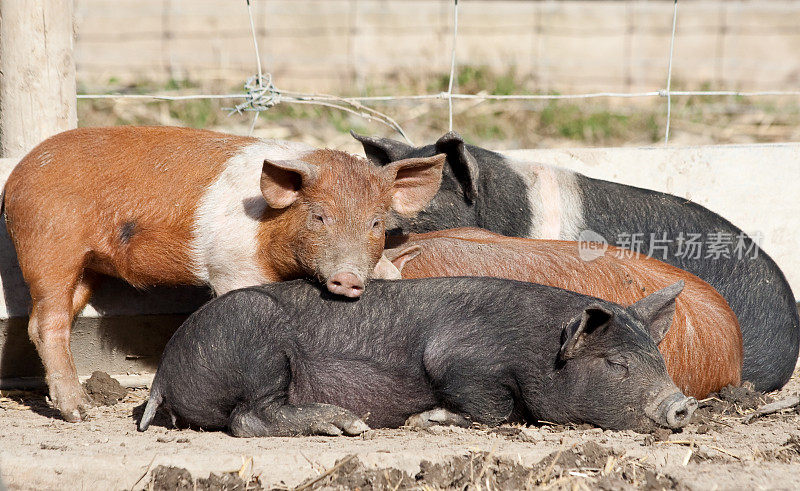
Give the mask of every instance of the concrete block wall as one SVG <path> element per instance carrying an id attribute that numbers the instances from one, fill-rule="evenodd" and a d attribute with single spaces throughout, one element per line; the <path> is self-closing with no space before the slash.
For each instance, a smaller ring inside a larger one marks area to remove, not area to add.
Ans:
<path id="1" fill-rule="evenodd" d="M 563 92 L 652 90 L 664 87 L 672 23 L 672 1 L 528 1 L 470 0 L 459 4 L 458 65 L 485 65 L 503 74 L 512 66 L 519 75 L 530 74 L 539 89 Z M 255 0 L 252 4 L 264 70 L 273 73 L 275 85 L 285 90 L 343 93 L 352 91 L 353 86 L 392 87 L 409 75 L 415 79 L 449 72 L 452 26 L 452 0 Z M 111 78 L 122 84 L 146 80 L 165 82 L 171 78 L 238 85 L 255 72 L 255 62 L 246 3 L 220 0 L 75 0 L 76 35 L 75 54 L 78 82 L 103 87 Z M 800 45 L 796 27 L 800 19 L 800 3 L 793 1 L 732 2 L 723 0 L 680 2 L 672 83 L 695 88 L 706 82 L 716 89 L 789 90 L 797 86 L 800 60 L 796 55 Z"/>
<path id="2" fill-rule="evenodd" d="M 800 258 L 797 253 L 800 242 L 800 214 L 798 208 L 800 177 L 800 143 L 732 146 L 522 150 L 505 152 L 513 157 L 529 159 L 578 171 L 590 176 L 663 191 L 691 199 L 721 214 L 749 233 L 759 232 L 763 237 L 762 247 L 773 257 L 789 279 L 796 296 L 800 294 Z M 79 375 L 86 376 L 98 368 L 121 378 L 154 372 L 163 346 L 185 317 L 210 298 L 208 289 L 193 287 L 170 288 L 160 287 L 140 291 L 110 277 L 101 286 L 77 320 L 73 329 L 72 346 Z M 39 383 L 42 369 L 34 349 L 27 336 L 28 292 L 17 264 L 15 253 L 3 223 L 0 227 L 0 286 L 4 294 L 0 299 L 0 387 L 25 386 Z M 16 161 L 0 158 L 0 186 L 4 183 Z"/>

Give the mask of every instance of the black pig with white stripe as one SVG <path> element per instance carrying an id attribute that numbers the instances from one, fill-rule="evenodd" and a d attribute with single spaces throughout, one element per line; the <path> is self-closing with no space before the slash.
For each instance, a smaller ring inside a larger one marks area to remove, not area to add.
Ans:
<path id="1" fill-rule="evenodd" d="M 394 233 L 424 232 L 467 226 L 477 226 L 503 235 L 541 239 L 579 240 L 582 230 L 595 231 L 611 243 L 622 234 L 644 234 L 641 252 L 648 253 L 651 237 L 671 239 L 664 261 L 699 276 L 723 295 L 738 318 L 742 329 L 744 352 L 742 380 L 752 382 L 757 390 L 768 391 L 782 387 L 792 375 L 800 345 L 800 322 L 791 288 L 775 262 L 762 250 L 754 257 L 693 258 L 679 253 L 677 239 L 681 233 L 726 233 L 735 238 L 743 232 L 719 215 L 695 203 L 673 195 L 597 179 L 534 162 L 514 160 L 497 153 L 465 143 L 459 135 L 451 131 L 434 144 L 416 148 L 392 139 L 354 135 L 363 145 L 366 154 L 374 163 L 385 164 L 406 158 L 448 154 L 440 190 L 424 211 L 412 219 L 395 218 Z M 755 246 L 750 238 L 745 236 L 743 245 L 747 248 Z"/>

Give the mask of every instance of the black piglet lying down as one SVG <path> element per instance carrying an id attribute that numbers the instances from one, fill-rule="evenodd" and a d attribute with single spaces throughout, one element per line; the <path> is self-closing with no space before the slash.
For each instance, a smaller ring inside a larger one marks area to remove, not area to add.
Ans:
<path id="1" fill-rule="evenodd" d="M 495 278 L 434 278 L 417 280 L 374 281 L 358 301 L 334 297 L 311 282 L 301 280 L 236 290 L 211 301 L 187 319 L 165 348 L 139 429 L 146 430 L 160 406 L 190 425 L 211 429 L 229 429 L 235 437 L 359 433 L 371 427 L 398 427 L 408 421 L 421 425 L 440 423 L 468 425 L 471 421 L 494 426 L 507 421 L 590 423 L 604 428 L 646 431 L 658 426 L 679 427 L 687 423 L 698 403 L 683 395 L 670 379 L 656 345 L 669 328 L 681 282 L 658 291 L 627 308 L 609 302 L 552 287 Z"/>

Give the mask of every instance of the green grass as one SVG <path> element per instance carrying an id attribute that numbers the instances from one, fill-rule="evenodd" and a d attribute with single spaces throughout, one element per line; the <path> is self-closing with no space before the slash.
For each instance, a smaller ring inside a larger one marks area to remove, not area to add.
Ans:
<path id="1" fill-rule="evenodd" d="M 170 104 L 169 115 L 185 124 L 184 125 L 195 128 L 204 128 L 217 123 L 219 119 L 220 108 L 213 100 L 203 99 L 198 100 L 178 101 Z"/>
<path id="2" fill-rule="evenodd" d="M 507 95 L 519 93 L 525 90 L 520 79 L 512 69 L 502 74 L 495 74 L 487 67 L 466 65 L 457 67 L 454 83 L 454 91 L 461 93 L 477 93 L 483 91 L 493 95 Z M 428 85 L 428 92 L 447 92 L 449 81 L 449 72 L 435 77 L 433 83 Z"/>
<path id="3" fill-rule="evenodd" d="M 622 101 L 612 99 L 480 102 L 459 100 L 454 102 L 454 127 L 468 140 L 498 148 L 534 148 L 544 142 L 563 141 L 575 146 L 590 145 L 613 146 L 659 142 L 663 138 L 665 117 L 664 99 L 654 98 L 650 100 Z M 249 126 L 252 113 L 229 116 L 225 108 L 237 101 L 199 100 L 142 102 L 138 101 L 78 100 L 79 124 L 85 126 L 132 124 L 175 124 L 198 128 Z M 677 126 L 682 122 L 695 127 L 724 129 L 731 122 L 753 121 L 753 114 L 767 114 L 770 126 L 800 127 L 800 105 L 795 101 L 718 96 L 673 97 L 672 117 Z M 353 129 L 361 133 L 397 136 L 388 128 L 339 110 L 318 106 L 283 103 L 261 113 L 259 124 L 289 128 L 289 139 L 308 131 L 322 142 L 329 133 L 346 133 Z M 496 95 L 544 93 L 531 76 L 520 76 L 512 69 L 498 74 L 486 66 L 458 66 L 455 89 L 460 93 L 486 93 Z M 410 133 L 425 141 L 435 140 L 447 126 L 447 103 L 441 99 L 410 103 L 375 103 L 372 107 L 393 117 Z M 369 84 L 359 92 L 341 95 L 356 95 L 437 93 L 447 90 L 449 74 L 445 73 L 425 78 L 415 78 L 402 71 L 388 77 L 380 84 Z M 184 91 L 215 93 L 236 93 L 241 91 L 241 85 L 229 87 L 205 87 L 193 80 L 170 80 L 163 84 L 143 83 L 121 85 L 117 77 L 110 77 L 102 91 L 79 87 L 79 92 L 134 93 L 180 93 Z M 779 137 L 764 136 L 758 132 L 755 123 L 752 138 L 756 141 L 772 141 Z M 695 88 L 708 90 L 710 83 Z M 423 105 L 425 110 L 419 112 L 417 104 Z"/>

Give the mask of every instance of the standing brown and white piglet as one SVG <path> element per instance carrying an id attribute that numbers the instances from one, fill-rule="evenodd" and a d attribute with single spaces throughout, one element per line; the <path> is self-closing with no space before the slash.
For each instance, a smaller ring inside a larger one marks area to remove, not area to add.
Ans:
<path id="1" fill-rule="evenodd" d="M 209 284 L 217 295 L 241 287 L 308 276 L 318 278 L 331 292 L 351 297 L 359 297 L 384 248 L 385 219 L 390 210 L 409 216 L 423 208 L 438 191 L 445 155 L 409 159 L 381 168 L 359 157 L 335 150 L 317 150 L 302 144 L 263 140 L 192 129 L 168 127 L 82 128 L 62 133 L 41 143 L 17 164 L 6 183 L 4 202 L 7 224 L 32 300 L 28 332 L 43 362 L 51 398 L 66 421 L 82 421 L 90 402 L 79 384 L 68 339 L 73 318 L 88 302 L 98 273 L 119 277 L 138 287 L 160 284 Z"/>

